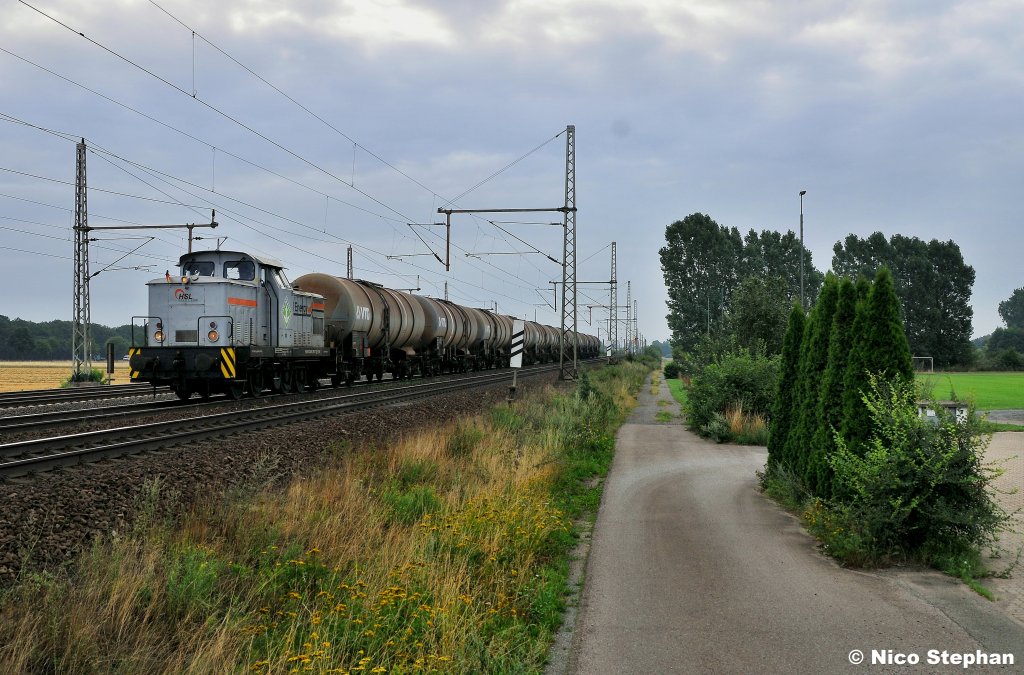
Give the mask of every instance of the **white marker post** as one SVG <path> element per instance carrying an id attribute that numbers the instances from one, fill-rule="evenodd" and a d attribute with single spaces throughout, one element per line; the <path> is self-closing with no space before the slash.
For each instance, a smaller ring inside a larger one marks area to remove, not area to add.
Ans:
<path id="1" fill-rule="evenodd" d="M 517 374 L 522 365 L 525 336 L 525 320 L 514 320 L 513 325 L 510 354 L 510 366 L 513 370 L 513 377 L 509 392 L 508 402 L 511 403 L 515 399 Z"/>

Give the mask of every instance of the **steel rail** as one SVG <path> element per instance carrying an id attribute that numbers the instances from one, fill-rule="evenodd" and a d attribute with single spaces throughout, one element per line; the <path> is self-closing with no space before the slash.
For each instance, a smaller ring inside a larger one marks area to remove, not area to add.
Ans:
<path id="1" fill-rule="evenodd" d="M 247 404 L 292 395 L 284 394 L 265 393 L 258 398 L 231 399 L 223 395 L 215 395 L 206 400 L 194 401 L 182 401 L 176 398 L 163 399 L 141 403 L 132 403 L 110 407 L 73 410 L 48 411 L 6 416 L 0 416 L 0 432 L 20 432 L 53 425 L 65 425 L 126 417 L 141 417 L 165 412 L 186 411 L 208 406 L 222 405 L 226 403 L 236 403 Z M 352 385 L 361 388 L 370 386 L 385 387 L 391 386 L 403 380 L 390 379 L 374 382 L 359 380 Z M 460 376 L 460 374 L 447 374 L 432 378 L 432 382 L 444 382 Z M 335 391 L 335 388 L 321 386 L 317 391 L 303 391 L 303 395 Z M 350 387 L 341 391 L 351 391 Z"/>
<path id="2" fill-rule="evenodd" d="M 223 436 L 242 431 L 251 431 L 328 416 L 347 413 L 509 380 L 509 371 L 504 369 L 443 382 L 427 381 L 397 387 L 352 393 L 341 396 L 284 403 L 200 416 L 195 418 L 155 422 L 141 425 L 0 444 L 0 478 L 7 479 L 108 458 L 118 457 Z M 523 369 L 520 376 L 525 377 L 557 370 L 556 364 Z"/>
<path id="3" fill-rule="evenodd" d="M 6 408 L 97 399 L 147 395 L 153 391 L 152 385 L 141 383 L 62 389 L 36 390 L 0 393 L 0 408 Z M 163 393 L 170 390 L 164 388 L 157 388 L 157 393 Z"/>

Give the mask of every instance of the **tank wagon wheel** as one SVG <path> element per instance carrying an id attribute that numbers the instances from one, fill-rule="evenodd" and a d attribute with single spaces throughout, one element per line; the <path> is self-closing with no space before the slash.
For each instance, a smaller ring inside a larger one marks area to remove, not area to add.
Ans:
<path id="1" fill-rule="evenodd" d="M 291 387 L 289 388 L 289 392 L 294 393 L 301 393 L 305 390 L 306 370 L 304 367 L 296 367 L 291 370 Z"/>
<path id="2" fill-rule="evenodd" d="M 176 389 L 175 393 L 180 400 L 184 401 L 188 400 L 191 396 L 192 392 L 188 387 L 183 389 Z"/>
<path id="3" fill-rule="evenodd" d="M 284 367 L 277 372 L 274 379 L 275 383 L 275 391 L 284 394 L 292 393 L 294 384 L 293 386 L 294 375 L 292 371 L 289 367 Z"/>
<path id="4" fill-rule="evenodd" d="M 201 400 L 205 401 L 209 399 L 211 395 L 211 389 L 209 381 L 203 381 L 197 386 L 197 390 L 201 399 Z"/>
<path id="5" fill-rule="evenodd" d="M 345 380 L 346 387 L 351 387 L 356 379 L 356 374 L 350 371 L 346 373 Z"/>
<path id="6" fill-rule="evenodd" d="M 313 371 L 309 371 L 308 376 L 306 381 L 306 385 L 309 391 L 314 392 L 318 390 L 320 386 L 320 382 L 317 373 Z"/>
<path id="7" fill-rule="evenodd" d="M 331 384 L 332 388 L 339 388 L 342 381 L 342 374 L 338 373 L 331 375 Z"/>

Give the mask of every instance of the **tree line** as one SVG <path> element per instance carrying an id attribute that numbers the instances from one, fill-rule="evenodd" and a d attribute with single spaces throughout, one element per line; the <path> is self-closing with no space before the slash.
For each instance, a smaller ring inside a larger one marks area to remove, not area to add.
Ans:
<path id="1" fill-rule="evenodd" d="M 669 298 L 668 321 L 674 345 L 683 352 L 693 351 L 703 335 L 733 333 L 741 344 L 750 346 L 760 340 L 770 354 L 781 351 L 788 309 L 794 299 L 800 299 L 800 240 L 794 232 L 750 231 L 742 237 L 737 229 L 720 225 L 705 214 L 695 213 L 666 227 L 666 245 L 659 251 Z M 965 263 L 957 243 L 895 235 L 888 239 L 877 232 L 863 239 L 851 234 L 833 247 L 832 271 L 838 276 L 854 281 L 861 276 L 871 283 L 881 266 L 889 269 L 912 355 L 932 356 L 937 367 L 965 364 L 971 359 L 972 310 L 969 303 L 975 278 L 974 269 Z M 805 249 L 803 253 L 805 308 L 815 305 L 825 276 L 813 264 L 811 254 Z"/>
<path id="2" fill-rule="evenodd" d="M 45 322 L 34 322 L 0 315 L 0 360 L 70 360 L 72 356 L 72 322 L 56 320 Z M 90 324 L 91 353 L 95 357 L 105 357 L 107 343 L 113 343 L 116 358 L 123 356 L 131 344 L 131 325 L 125 325 L 113 328 L 97 324 Z"/>

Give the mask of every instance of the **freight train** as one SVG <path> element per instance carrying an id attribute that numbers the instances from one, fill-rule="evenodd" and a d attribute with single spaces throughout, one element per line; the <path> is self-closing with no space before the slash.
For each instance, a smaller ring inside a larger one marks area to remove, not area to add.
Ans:
<path id="1" fill-rule="evenodd" d="M 129 351 L 131 381 L 169 386 L 181 399 L 223 392 L 232 398 L 261 395 L 266 389 L 280 394 L 315 389 L 327 378 L 335 388 L 361 377 L 382 379 L 386 372 L 396 379 L 509 366 L 513 318 L 499 313 L 391 289 L 369 282 L 312 272 L 290 282 L 280 261 L 246 252 L 217 250 L 183 254 L 176 273 L 148 282 L 149 315 L 133 317 L 132 346 Z M 558 360 L 559 329 L 527 321 L 524 328 L 524 365 Z M 602 347 L 597 337 L 574 333 L 580 359 L 599 356 Z"/>

